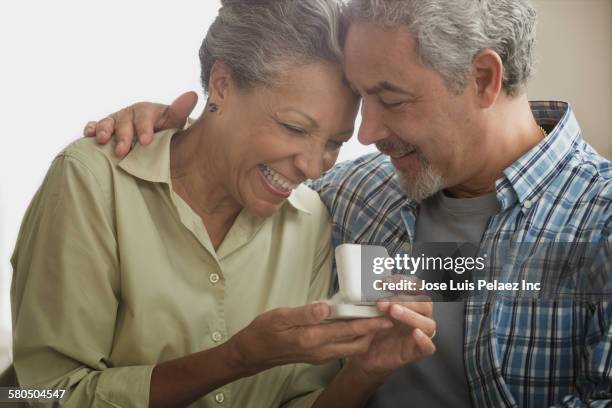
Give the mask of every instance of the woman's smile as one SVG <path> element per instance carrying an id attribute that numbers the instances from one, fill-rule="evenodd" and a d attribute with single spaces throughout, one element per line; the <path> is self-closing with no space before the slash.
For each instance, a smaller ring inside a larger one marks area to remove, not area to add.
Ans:
<path id="1" fill-rule="evenodd" d="M 292 190 L 296 188 L 299 184 L 294 183 L 270 167 L 262 163 L 263 164 L 256 165 L 261 177 L 262 183 L 268 192 L 283 198 L 287 198 L 290 194 Z"/>

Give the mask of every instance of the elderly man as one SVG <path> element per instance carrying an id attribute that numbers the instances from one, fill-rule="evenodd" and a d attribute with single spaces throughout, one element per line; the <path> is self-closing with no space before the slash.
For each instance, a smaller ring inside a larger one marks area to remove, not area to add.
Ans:
<path id="1" fill-rule="evenodd" d="M 409 252 L 413 244 L 423 242 L 478 242 L 490 248 L 545 242 L 596 242 L 610 248 L 612 225 L 612 166 L 584 141 L 576 118 L 569 104 L 558 102 L 529 102 L 524 92 L 532 71 L 535 34 L 535 12 L 528 0 L 351 0 L 346 8 L 345 67 L 347 80 L 362 99 L 362 118 L 358 139 L 365 144 L 374 144 L 382 152 L 339 164 L 313 184 L 333 216 L 335 246 L 344 242 L 385 244 L 390 253 Z M 397 370 L 370 400 L 371 407 L 419 406 L 477 407 L 610 406 L 612 402 L 612 305 L 607 298 L 592 301 L 493 299 L 486 301 L 472 296 L 463 301 L 436 304 L 434 315 L 438 323 L 437 352 L 433 357 Z M 104 143 L 116 129 L 119 154 L 127 153 L 134 131 L 144 144 L 150 140 L 153 128 L 174 127 L 182 124 L 193 105 L 188 94 L 169 107 L 150 104 L 137 104 L 85 129 Z"/>

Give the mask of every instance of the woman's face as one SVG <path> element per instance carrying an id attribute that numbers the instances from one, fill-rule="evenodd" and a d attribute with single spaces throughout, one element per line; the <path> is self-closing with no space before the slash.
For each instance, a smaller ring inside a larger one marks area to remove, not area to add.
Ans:
<path id="1" fill-rule="evenodd" d="M 257 216 L 268 216 L 275 212 L 295 188 L 306 179 L 316 179 L 334 164 L 341 145 L 351 137 L 359 100 L 345 83 L 340 65 L 322 62 L 305 65 L 295 65 L 286 70 L 274 85 L 257 87 L 247 90 L 240 90 L 230 84 L 223 96 L 222 107 L 215 118 L 224 136 L 219 138 L 216 151 L 217 168 L 222 168 L 223 185 L 237 202 Z"/>

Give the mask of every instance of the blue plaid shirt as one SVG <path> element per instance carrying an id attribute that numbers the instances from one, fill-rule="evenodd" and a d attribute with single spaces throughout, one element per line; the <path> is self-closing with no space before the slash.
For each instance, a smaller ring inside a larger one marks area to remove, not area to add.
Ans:
<path id="1" fill-rule="evenodd" d="M 552 406 L 575 407 L 612 407 L 612 303 L 608 301 L 591 301 L 516 299 L 497 298 L 486 301 L 471 296 L 467 301 L 464 312 L 464 362 L 473 405 L 477 407 L 538 407 Z M 532 111 L 539 125 L 552 130 L 546 138 L 506 169 L 495 185 L 501 211 L 489 220 L 481 244 L 493 249 L 500 242 L 515 244 L 527 242 L 600 242 L 609 249 L 612 241 L 612 164 L 600 156 L 582 138 L 578 123 L 569 105 L 561 102 L 532 102 Z M 414 240 L 418 204 L 406 198 L 394 177 L 394 169 L 387 157 L 380 154 L 371 154 L 352 161 L 340 163 L 311 185 L 320 195 L 332 214 L 334 246 L 344 243 L 376 244 L 385 246 L 390 254 L 405 252 Z"/>

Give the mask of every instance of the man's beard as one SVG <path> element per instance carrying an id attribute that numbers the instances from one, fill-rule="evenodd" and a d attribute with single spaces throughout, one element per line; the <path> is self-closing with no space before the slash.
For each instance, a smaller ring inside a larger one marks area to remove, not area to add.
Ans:
<path id="1" fill-rule="evenodd" d="M 396 168 L 395 176 L 401 188 L 410 199 L 420 202 L 436 193 L 444 188 L 444 181 L 442 175 L 431 164 L 420 151 L 416 149 L 413 145 L 406 143 L 397 138 L 393 139 L 385 139 L 376 143 L 378 150 L 387 155 L 399 156 L 414 151 L 420 163 L 420 168 L 416 174 L 398 169 Z"/>

